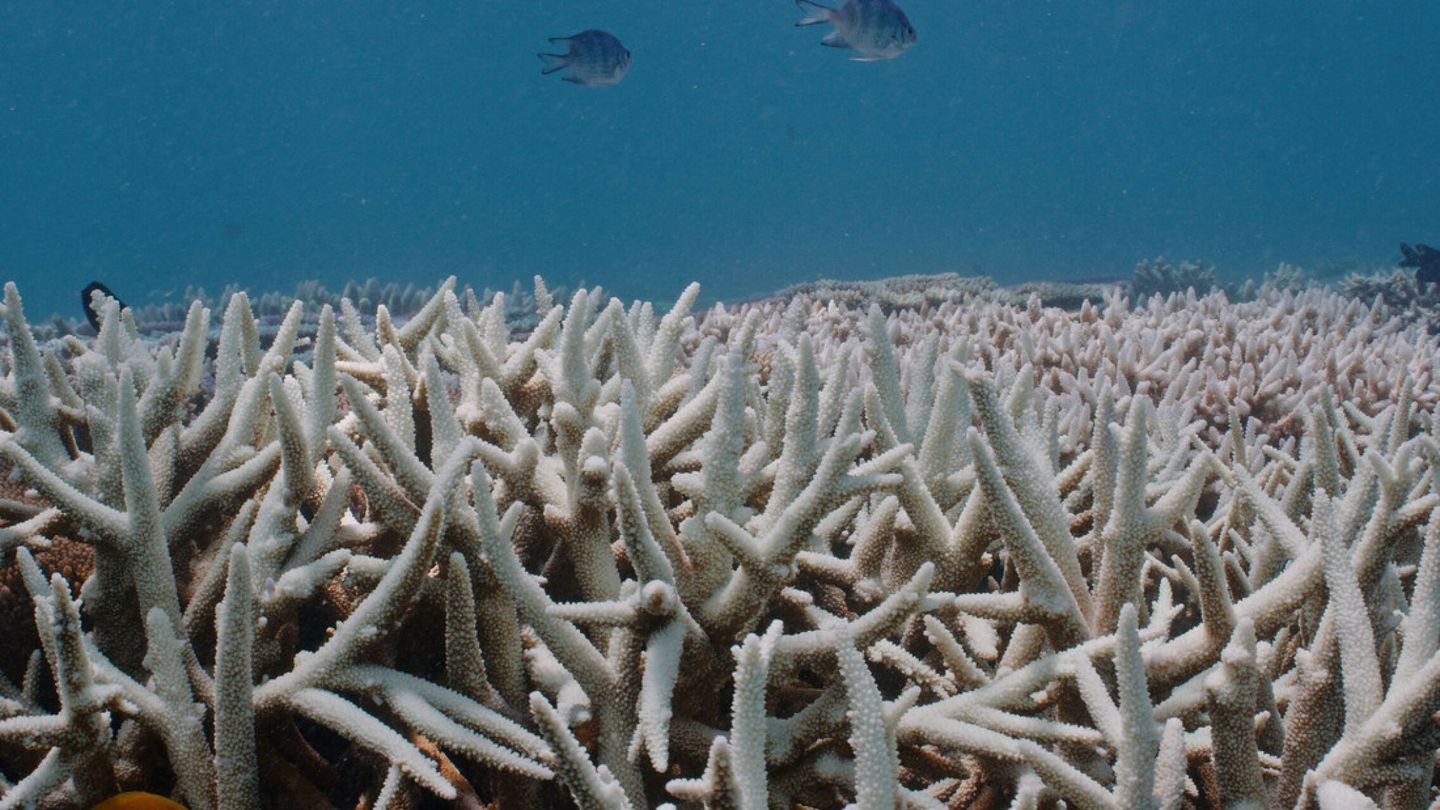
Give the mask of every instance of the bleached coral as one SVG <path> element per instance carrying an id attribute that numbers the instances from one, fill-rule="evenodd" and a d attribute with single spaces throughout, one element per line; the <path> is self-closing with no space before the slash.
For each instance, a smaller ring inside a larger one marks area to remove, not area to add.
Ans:
<path id="1" fill-rule="evenodd" d="M 1299 292 L 1315 284 L 1304 268 L 1284 262 L 1280 262 L 1276 269 L 1265 273 L 1260 287 L 1279 292 Z"/>
<path id="2" fill-rule="evenodd" d="M 753 304 L 772 299 L 787 301 L 799 298 L 831 302 L 864 310 L 874 303 L 887 313 L 899 310 L 923 309 L 975 299 L 1024 305 L 1032 296 L 1037 296 L 1044 305 L 1076 310 L 1087 300 L 1097 304 L 1116 289 L 1129 290 L 1128 282 L 1047 280 L 1027 282 L 1001 287 L 987 276 L 963 276 L 953 273 L 913 274 L 874 280 L 852 280 L 822 279 L 790 286 Z"/>
<path id="3" fill-rule="evenodd" d="M 833 301 L 847 306 L 865 308 L 872 304 L 877 304 L 886 310 L 901 309 L 917 309 L 927 304 L 932 306 L 961 299 L 966 295 L 977 295 L 995 291 L 997 287 L 994 281 L 984 276 L 964 276 L 954 273 L 913 274 L 876 280 L 855 280 L 821 279 L 790 286 L 774 294 L 778 298 L 786 300 L 797 297 Z"/>
<path id="4" fill-rule="evenodd" d="M 112 300 L 94 341 L 34 342 L 13 284 L 5 290 L 9 348 L 0 395 L 0 458 L 17 484 L 1 507 L 0 547 L 15 571 L 37 639 L 0 670 L 0 806 L 85 806 L 123 787 L 169 792 L 193 808 L 353 804 L 396 807 L 423 792 L 464 805 L 534 806 L 566 796 L 582 807 L 987 806 L 1171 807 L 1229 804 L 1422 807 L 1434 799 L 1435 712 L 1440 709 L 1440 553 L 1436 341 L 1383 311 L 1321 291 L 1266 291 L 1253 303 L 1188 293 L 1131 304 L 1116 291 L 1075 311 L 957 297 L 887 312 L 799 295 L 695 314 L 693 285 L 664 317 L 581 289 L 562 307 L 537 288 L 534 329 L 517 330 L 503 300 L 466 308 L 450 280 L 405 323 L 322 308 L 305 336 L 303 306 L 291 306 L 264 349 L 247 297 L 231 296 L 212 347 L 207 307 L 191 305 L 179 339 L 148 341 Z"/>
<path id="5" fill-rule="evenodd" d="M 243 293 L 251 303 L 252 314 L 263 344 L 269 340 L 297 300 L 303 304 L 301 335 L 313 337 L 321 309 L 328 305 L 343 317 L 373 323 L 382 307 L 389 318 L 409 319 L 436 295 L 436 287 L 382 281 L 373 277 L 362 282 L 347 282 L 340 291 L 331 290 L 317 280 L 298 281 L 292 293 L 252 290 L 228 283 L 217 296 L 196 285 L 153 291 L 142 300 L 129 300 L 131 317 L 141 335 L 163 335 L 183 329 L 190 307 L 196 302 L 215 311 L 223 310 L 234 297 Z M 504 299 L 505 305 L 499 308 L 517 331 L 534 327 L 540 312 L 548 310 L 550 297 L 559 292 L 540 285 L 532 292 L 516 282 Z M 51 338 L 74 334 L 87 336 L 94 333 L 76 309 L 72 318 L 56 312 L 47 322 L 32 325 L 36 334 Z M 477 290 L 465 287 L 454 290 L 463 307 L 473 315 L 481 309 L 480 300 L 493 304 L 495 293 L 488 288 Z M 133 292 L 127 289 L 114 291 L 123 300 Z"/>

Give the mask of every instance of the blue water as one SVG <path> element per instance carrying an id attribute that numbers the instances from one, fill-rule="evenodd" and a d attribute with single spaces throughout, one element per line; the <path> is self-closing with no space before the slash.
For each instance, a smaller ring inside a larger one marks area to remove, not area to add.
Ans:
<path id="1" fill-rule="evenodd" d="M 62 2 L 0 0 L 0 277 L 18 280 L 32 316 L 58 309 L 77 317 L 78 289 L 98 277 L 133 304 L 189 284 L 290 290 L 298 279 L 380 278 L 428 283 L 453 272 L 468 284 L 501 288 L 539 272 L 555 283 L 598 282 L 624 296 L 670 297 L 693 278 L 713 297 L 737 297 L 820 276 L 858 278 L 910 272 L 983 272 L 1003 281 L 1127 272 L 1143 256 L 1206 259 L 1231 276 L 1258 275 L 1282 261 L 1318 266 L 1340 260 L 1393 264 L 1399 240 L 1440 243 L 1440 5 L 1432 0 L 1385 2 L 976 2 L 901 0 L 921 40 L 896 61 L 861 64 L 817 43 L 829 27 L 794 28 L 801 14 L 790 0 L 664 3 L 653 0 L 471 0 L 459 3 L 346 2 Z M 589 28 L 613 31 L 635 55 L 629 74 L 618 87 L 584 88 L 539 75 L 546 39 Z"/>

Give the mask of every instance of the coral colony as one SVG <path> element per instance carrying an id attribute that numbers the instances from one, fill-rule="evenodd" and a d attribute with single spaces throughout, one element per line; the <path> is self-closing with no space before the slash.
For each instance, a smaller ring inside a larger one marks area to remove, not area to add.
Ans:
<path id="1" fill-rule="evenodd" d="M 196 301 L 170 336 L 142 336 L 132 312 L 100 296 L 98 336 L 35 340 L 14 284 L 5 286 L 0 499 L 0 807 L 86 807 L 128 789 L 168 795 L 193 810 L 268 807 L 899 808 L 1427 807 L 1433 801 L 1440 698 L 1440 436 L 1435 416 L 1440 345 L 1421 327 L 1329 290 L 1264 287 L 1253 301 L 1182 292 L 1133 300 L 1115 291 L 1070 311 L 968 291 L 902 307 L 807 293 L 696 312 L 693 285 L 663 317 L 584 288 L 560 304 L 537 282 L 524 330 L 514 327 L 515 297 L 458 294 L 452 278 L 408 317 L 296 302 L 266 331 L 243 292 L 213 310 Z"/>

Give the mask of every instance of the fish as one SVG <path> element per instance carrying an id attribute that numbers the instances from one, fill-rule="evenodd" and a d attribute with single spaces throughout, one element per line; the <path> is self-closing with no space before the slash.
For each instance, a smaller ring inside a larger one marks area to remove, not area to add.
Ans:
<path id="1" fill-rule="evenodd" d="M 98 334 L 100 328 L 99 313 L 92 300 L 92 293 L 99 292 L 105 296 L 115 299 L 122 309 L 126 306 L 107 286 L 98 281 L 93 281 L 84 287 L 81 293 L 81 301 L 87 320 Z"/>
<path id="2" fill-rule="evenodd" d="M 1423 284 L 1431 284 L 1440 283 L 1440 251 L 1428 245 L 1422 244 L 1417 244 L 1412 248 L 1409 244 L 1401 243 L 1400 248 L 1403 257 L 1398 266 L 1404 268 L 1413 268 L 1416 272 L 1416 282 Z"/>
<path id="3" fill-rule="evenodd" d="M 142 791 L 127 791 L 108 798 L 93 806 L 90 810 L 187 810 L 184 806 L 162 796 Z"/>
<path id="4" fill-rule="evenodd" d="M 840 8 L 832 8 L 811 0 L 795 0 L 806 16 L 795 25 L 806 26 L 827 23 L 834 25 L 835 30 L 822 39 L 821 45 L 852 50 L 860 54 L 852 60 L 865 62 L 894 59 L 917 42 L 917 34 L 904 12 L 893 0 L 846 0 Z"/>
<path id="5" fill-rule="evenodd" d="M 568 49 L 566 54 L 540 53 L 536 54 L 545 64 L 541 74 L 548 75 L 567 68 L 569 72 L 562 78 L 568 82 L 588 86 L 605 86 L 617 84 L 623 79 L 632 61 L 632 55 L 614 35 L 601 30 L 590 29 L 568 37 L 549 38 L 552 44 L 565 45 Z"/>

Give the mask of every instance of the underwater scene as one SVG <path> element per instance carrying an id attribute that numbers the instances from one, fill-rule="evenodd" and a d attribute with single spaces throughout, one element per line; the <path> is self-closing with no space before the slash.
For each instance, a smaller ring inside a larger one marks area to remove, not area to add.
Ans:
<path id="1" fill-rule="evenodd" d="M 571 0 L 460 3 L 0 3 L 0 810 L 559 809 L 1262 808 L 1427 810 L 1440 797 L 1440 6 L 1432 2 L 963 4 L 933 0 L 742 0 L 733 4 Z"/>

